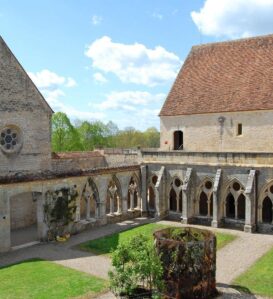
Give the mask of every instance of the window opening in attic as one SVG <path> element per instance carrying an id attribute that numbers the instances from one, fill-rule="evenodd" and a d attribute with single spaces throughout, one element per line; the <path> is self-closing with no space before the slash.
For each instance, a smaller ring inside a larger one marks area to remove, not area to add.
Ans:
<path id="1" fill-rule="evenodd" d="M 183 150 L 183 132 L 179 130 L 180 131 L 175 131 L 174 134 L 174 150 Z"/>

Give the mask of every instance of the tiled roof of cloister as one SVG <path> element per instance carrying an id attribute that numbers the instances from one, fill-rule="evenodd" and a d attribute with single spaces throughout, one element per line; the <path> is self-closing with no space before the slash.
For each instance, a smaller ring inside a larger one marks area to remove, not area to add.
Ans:
<path id="1" fill-rule="evenodd" d="M 162 108 L 159 116 L 168 116 L 198 114 L 241 111 L 269 110 L 273 110 L 273 35 L 236 40 L 235 41 L 206 44 L 193 47 L 182 67 Z"/>

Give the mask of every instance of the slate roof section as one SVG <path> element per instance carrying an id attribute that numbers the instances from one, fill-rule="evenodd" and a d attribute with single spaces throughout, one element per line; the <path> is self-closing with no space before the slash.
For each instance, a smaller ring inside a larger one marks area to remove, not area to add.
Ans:
<path id="1" fill-rule="evenodd" d="M 160 112 L 160 116 L 169 116 L 199 114 L 242 111 L 269 110 L 273 110 L 273 35 L 262 36 L 232 41 L 200 45 L 192 48 L 177 77 Z"/>

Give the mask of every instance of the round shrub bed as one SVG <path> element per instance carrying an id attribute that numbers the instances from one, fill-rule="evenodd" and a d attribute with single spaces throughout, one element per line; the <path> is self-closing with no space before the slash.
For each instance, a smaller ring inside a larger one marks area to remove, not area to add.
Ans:
<path id="1" fill-rule="evenodd" d="M 155 232 L 154 234 L 156 249 L 160 256 L 163 267 L 163 279 L 165 287 L 164 292 L 165 298 L 188 298 L 186 299 L 209 298 L 217 294 L 216 287 L 216 237 L 211 231 L 192 228 L 173 228 L 168 228 Z"/>

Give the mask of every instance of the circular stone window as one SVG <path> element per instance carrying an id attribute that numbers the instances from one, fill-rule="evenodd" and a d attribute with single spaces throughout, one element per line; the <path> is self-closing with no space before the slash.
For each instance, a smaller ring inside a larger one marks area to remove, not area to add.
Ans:
<path id="1" fill-rule="evenodd" d="M 21 149 L 22 143 L 22 136 L 21 132 L 19 128 L 13 125 L 9 125 L 11 126 L 7 126 L 2 129 L 0 135 L 0 144 L 2 151 L 8 154 L 16 153 Z"/>
<path id="2" fill-rule="evenodd" d="M 176 187 L 180 187 L 181 186 L 181 182 L 180 179 L 176 178 L 174 182 Z"/>
<path id="3" fill-rule="evenodd" d="M 210 181 L 206 181 L 205 184 L 205 188 L 207 189 L 211 189 L 212 187 L 212 182 Z"/>
<path id="4" fill-rule="evenodd" d="M 234 182 L 233 184 L 233 188 L 235 191 L 239 191 L 241 187 L 239 183 L 238 182 Z"/>

